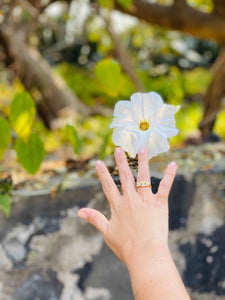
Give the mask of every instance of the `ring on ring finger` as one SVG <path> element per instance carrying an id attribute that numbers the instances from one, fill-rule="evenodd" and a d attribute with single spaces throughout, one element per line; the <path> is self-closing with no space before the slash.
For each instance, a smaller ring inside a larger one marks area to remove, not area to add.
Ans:
<path id="1" fill-rule="evenodd" d="M 139 188 L 146 187 L 150 187 L 151 189 L 151 183 L 146 181 L 139 181 L 136 183 L 137 189 Z"/>

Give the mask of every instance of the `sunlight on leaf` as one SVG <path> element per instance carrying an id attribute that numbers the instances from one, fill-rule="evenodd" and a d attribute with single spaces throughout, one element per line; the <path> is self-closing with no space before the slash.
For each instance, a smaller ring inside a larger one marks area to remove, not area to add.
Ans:
<path id="1" fill-rule="evenodd" d="M 224 139 L 225 139 L 225 109 L 223 109 L 218 115 L 214 128 L 215 133 L 216 133 L 221 137 Z"/>
<path id="2" fill-rule="evenodd" d="M 1 138 L 0 149 L 0 160 L 2 159 L 5 152 L 11 140 L 10 128 L 8 123 L 4 118 L 0 117 L 0 134 Z"/>
<path id="3" fill-rule="evenodd" d="M 31 132 L 32 125 L 34 120 L 36 111 L 34 102 L 29 93 L 25 92 L 20 92 L 15 95 L 10 105 L 10 121 L 13 128 L 20 138 L 25 139 L 26 139 L 30 136 Z"/>
<path id="4" fill-rule="evenodd" d="M 117 96 L 119 92 L 121 84 L 122 73 L 121 70 L 119 63 L 112 59 L 107 59 L 100 61 L 96 66 L 96 75 L 100 84 L 104 87 L 105 91 L 111 96 Z"/>
<path id="5" fill-rule="evenodd" d="M 76 130 L 73 126 L 69 125 L 67 125 L 65 129 L 66 133 L 65 132 L 66 136 L 66 140 L 67 138 L 69 142 L 70 142 L 74 149 L 74 152 L 79 155 L 80 155 L 81 151 L 81 139 L 80 139 Z"/>
<path id="6" fill-rule="evenodd" d="M 7 193 L 5 194 L 0 194 L 0 208 L 6 215 L 7 216 L 11 215 L 10 214 L 11 206 L 11 196 Z"/>
<path id="7" fill-rule="evenodd" d="M 44 158 L 45 154 L 44 145 L 39 135 L 34 133 L 29 138 L 27 142 L 24 142 L 21 138 L 17 138 L 15 145 L 15 146 L 17 153 L 17 158 L 20 164 L 25 168 L 27 172 L 31 174 L 35 174 L 38 170 L 42 161 Z"/>
<path id="8" fill-rule="evenodd" d="M 126 9 L 129 9 L 131 6 L 133 2 L 133 0 L 116 0 L 120 5 Z"/>

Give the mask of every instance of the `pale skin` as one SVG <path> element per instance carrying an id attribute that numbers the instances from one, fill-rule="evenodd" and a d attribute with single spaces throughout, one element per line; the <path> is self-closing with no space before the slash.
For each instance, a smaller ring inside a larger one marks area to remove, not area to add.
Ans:
<path id="1" fill-rule="evenodd" d="M 86 220 L 101 232 L 107 244 L 118 257 L 122 261 L 126 264 L 130 275 L 134 295 L 136 300 L 148 300 L 152 299 L 157 300 L 191 300 L 185 288 L 171 256 L 168 245 L 168 197 L 176 172 L 176 163 L 172 162 L 168 166 L 159 187 L 157 194 L 153 194 L 150 187 L 146 187 L 136 188 L 135 181 L 126 159 L 124 152 L 121 148 L 115 148 L 115 159 L 118 167 L 123 193 L 123 195 L 121 195 L 106 167 L 103 161 L 97 161 L 96 166 L 97 173 L 102 184 L 103 190 L 109 203 L 111 212 L 111 217 L 109 221 L 103 214 L 96 210 L 88 208 L 79 209 L 78 216 Z M 138 153 L 138 167 L 137 182 L 143 181 L 150 182 L 150 178 L 147 149 L 141 148 Z"/>

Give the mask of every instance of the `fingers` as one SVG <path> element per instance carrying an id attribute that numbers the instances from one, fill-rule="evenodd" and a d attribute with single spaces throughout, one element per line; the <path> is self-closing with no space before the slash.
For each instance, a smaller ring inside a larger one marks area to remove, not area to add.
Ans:
<path id="1" fill-rule="evenodd" d="M 98 211 L 94 209 L 87 208 L 83 208 L 78 211 L 78 216 L 86 220 L 91 224 L 98 230 L 102 233 L 103 237 L 105 237 L 108 221 L 106 217 Z"/>
<path id="2" fill-rule="evenodd" d="M 115 149 L 115 159 L 118 167 L 120 179 L 122 187 L 123 193 L 125 194 L 129 194 L 135 192 L 135 183 L 133 175 L 128 164 L 126 156 L 123 150 L 119 147 Z"/>
<path id="3" fill-rule="evenodd" d="M 175 162 L 171 162 L 168 166 L 166 170 L 163 178 L 160 183 L 157 195 L 160 198 L 168 200 L 167 199 L 175 177 L 177 167 Z"/>
<path id="4" fill-rule="evenodd" d="M 150 178 L 149 168 L 148 157 L 148 153 L 147 149 L 143 148 L 140 148 L 138 154 L 138 169 L 137 178 L 137 182 L 144 182 L 151 183 Z M 151 191 L 151 188 L 149 187 L 141 187 L 143 188 L 138 188 L 138 193 L 141 194 L 145 193 L 147 191 Z"/>
<path id="5" fill-rule="evenodd" d="M 111 207 L 114 207 L 115 201 L 121 196 L 119 191 L 110 174 L 106 166 L 105 165 L 102 161 L 97 161 L 96 164 L 96 170 L 102 185 L 103 190 L 106 196 Z"/>

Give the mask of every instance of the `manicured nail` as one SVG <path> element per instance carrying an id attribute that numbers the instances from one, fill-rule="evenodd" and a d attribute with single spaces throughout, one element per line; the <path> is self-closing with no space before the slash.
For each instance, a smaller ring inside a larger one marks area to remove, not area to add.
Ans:
<path id="1" fill-rule="evenodd" d="M 84 208 L 86 209 L 82 209 L 78 211 L 78 216 L 82 218 L 87 219 L 87 218 L 92 216 L 96 213 L 95 212 L 94 210 L 89 208 Z"/>
<path id="2" fill-rule="evenodd" d="M 176 168 L 177 166 L 175 162 L 173 161 L 167 166 L 170 168 Z"/>
<path id="3" fill-rule="evenodd" d="M 145 148 L 143 147 L 142 147 L 139 149 L 139 153 L 142 154 L 146 153 L 145 152 Z"/>
<path id="4" fill-rule="evenodd" d="M 102 165 L 102 161 L 101 160 L 97 160 L 96 162 L 96 166 L 98 166 Z"/>
<path id="5" fill-rule="evenodd" d="M 78 216 L 84 219 L 87 219 L 88 218 L 88 214 L 87 214 L 83 211 L 79 211 L 78 214 Z"/>
<path id="6" fill-rule="evenodd" d="M 115 151 L 117 154 L 121 153 L 121 148 L 119 147 L 118 146 L 115 150 Z"/>

